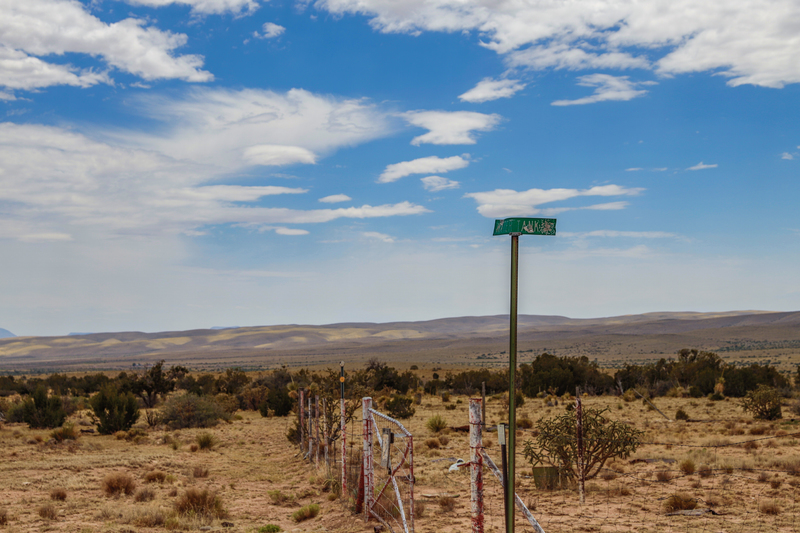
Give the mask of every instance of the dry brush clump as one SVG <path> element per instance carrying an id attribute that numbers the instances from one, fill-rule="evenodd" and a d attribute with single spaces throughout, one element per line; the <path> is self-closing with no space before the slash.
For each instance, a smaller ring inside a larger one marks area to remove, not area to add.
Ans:
<path id="1" fill-rule="evenodd" d="M 781 513 L 782 509 L 778 501 L 774 500 L 769 500 L 767 501 L 762 501 L 759 505 L 759 510 L 762 514 L 771 515 L 777 515 Z"/>
<path id="2" fill-rule="evenodd" d="M 196 435 L 196 440 L 197 444 L 201 450 L 212 450 L 217 443 L 216 437 L 212 434 L 207 432 Z"/>
<path id="3" fill-rule="evenodd" d="M 62 488 L 54 488 L 50 493 L 50 499 L 58 501 L 65 501 L 67 497 L 67 491 Z"/>
<path id="4" fill-rule="evenodd" d="M 291 516 L 292 520 L 298 523 L 315 517 L 319 514 L 320 510 L 320 506 L 317 504 L 310 504 L 301 508 L 294 512 Z"/>
<path id="5" fill-rule="evenodd" d="M 454 511 L 456 505 L 456 501 L 454 497 L 447 495 L 443 495 L 438 498 L 438 505 L 443 511 L 450 512 Z"/>
<path id="6" fill-rule="evenodd" d="M 144 479 L 146 483 L 163 483 L 166 478 L 166 474 L 162 471 L 158 470 L 154 470 L 146 473 Z"/>
<path id="7" fill-rule="evenodd" d="M 8 513 L 7 509 L 3 508 L 0 508 L 0 526 L 3 526 L 7 525 L 9 520 Z"/>
<path id="8" fill-rule="evenodd" d="M 206 468 L 199 465 L 198 465 L 193 468 L 192 473 L 192 477 L 195 478 L 207 478 L 209 475 L 209 470 Z"/>
<path id="9" fill-rule="evenodd" d="M 183 515 L 198 516 L 208 518 L 225 518 L 228 512 L 224 509 L 222 501 L 217 494 L 206 489 L 189 488 L 182 494 L 178 498 L 175 502 L 175 509 L 178 514 Z"/>
<path id="10" fill-rule="evenodd" d="M 155 492 L 152 488 L 147 487 L 137 490 L 134 496 L 134 502 L 145 502 L 152 501 L 155 497 Z"/>
<path id="11" fill-rule="evenodd" d="M 58 514 L 56 508 L 52 504 L 48 503 L 43 505 L 38 508 L 38 513 L 40 517 L 49 520 L 56 520 Z"/>
<path id="12" fill-rule="evenodd" d="M 120 472 L 118 473 L 112 473 L 108 474 L 103 478 L 102 485 L 103 490 L 108 497 L 119 496 L 120 494 L 131 495 L 134 491 L 136 487 L 136 483 L 131 476 L 125 473 Z"/>
<path id="13" fill-rule="evenodd" d="M 696 508 L 698 503 L 697 499 L 685 493 L 678 493 L 670 496 L 666 499 L 664 506 L 665 510 L 667 513 L 685 510 L 691 510 Z"/>

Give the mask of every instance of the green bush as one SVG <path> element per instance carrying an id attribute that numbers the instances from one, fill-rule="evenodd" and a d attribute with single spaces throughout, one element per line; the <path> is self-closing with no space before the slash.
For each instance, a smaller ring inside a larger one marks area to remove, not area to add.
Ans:
<path id="1" fill-rule="evenodd" d="M 215 446 L 217 442 L 214 436 L 210 433 L 203 433 L 196 436 L 196 441 L 198 445 L 201 450 L 211 450 Z"/>
<path id="2" fill-rule="evenodd" d="M 403 395 L 396 394 L 386 403 L 385 408 L 390 416 L 400 419 L 407 419 L 413 416 L 415 412 L 415 408 L 412 405 L 414 399 Z"/>
<path id="3" fill-rule="evenodd" d="M 440 415 L 435 415 L 427 420 L 426 426 L 431 432 L 436 433 L 446 428 L 448 424 L 445 418 Z"/>
<path id="4" fill-rule="evenodd" d="M 260 527 L 257 529 L 257 533 L 278 533 L 282 531 L 281 527 L 277 525 L 273 524 L 269 524 Z"/>
<path id="5" fill-rule="evenodd" d="M 781 396 L 777 389 L 762 384 L 755 390 L 748 392 L 741 401 L 741 407 L 747 412 L 751 413 L 755 419 L 774 420 L 782 418 L 781 403 Z"/>
<path id="6" fill-rule="evenodd" d="M 98 433 L 109 435 L 121 431 L 127 431 L 138 421 L 140 414 L 136 397 L 131 393 L 118 393 L 111 385 L 103 388 L 96 394 L 89 401 L 97 421 Z"/>
<path id="7" fill-rule="evenodd" d="M 212 400 L 190 393 L 170 398 L 164 405 L 162 417 L 163 422 L 173 429 L 196 427 L 211 427 L 216 425 L 220 419 L 228 421 L 230 417 L 217 403 Z"/>
<path id="8" fill-rule="evenodd" d="M 296 522 L 301 522 L 315 517 L 319 514 L 320 508 L 318 504 L 310 504 L 296 511 L 291 515 L 292 519 Z"/>
<path id="9" fill-rule="evenodd" d="M 72 424 L 65 424 L 60 428 L 55 429 L 49 434 L 53 439 L 58 442 L 62 442 L 66 440 L 76 440 L 81 435 L 76 427 Z"/>
<path id="10" fill-rule="evenodd" d="M 608 419 L 603 414 L 605 410 L 590 408 L 583 408 L 584 472 L 585 480 L 597 476 L 607 461 L 616 458 L 626 458 L 639 447 L 644 432 L 635 429 L 624 423 Z M 558 467 L 567 476 L 574 479 L 578 477 L 576 424 L 577 420 L 576 411 L 572 410 L 552 418 L 539 421 L 537 425 L 538 432 L 535 445 L 532 440 L 525 441 L 523 454 L 530 462 L 532 466 L 543 465 L 552 465 Z"/>
<path id="11" fill-rule="evenodd" d="M 684 410 L 679 408 L 676 412 L 675 417 L 676 420 L 689 420 L 689 416 Z"/>
<path id="12" fill-rule="evenodd" d="M 60 397 L 55 395 L 49 396 L 45 387 L 40 385 L 29 398 L 22 402 L 21 407 L 21 411 L 22 421 L 28 424 L 32 428 L 56 428 L 61 426 L 64 422 L 66 418 L 66 414 L 62 406 L 62 401 Z"/>

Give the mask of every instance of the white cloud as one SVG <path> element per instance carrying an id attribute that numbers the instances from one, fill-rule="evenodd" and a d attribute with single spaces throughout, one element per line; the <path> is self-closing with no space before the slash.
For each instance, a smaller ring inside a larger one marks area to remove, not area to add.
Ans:
<path id="1" fill-rule="evenodd" d="M 411 141 L 411 145 L 430 144 L 443 145 L 466 144 L 475 144 L 474 131 L 491 131 L 500 122 L 501 116 L 494 114 L 489 115 L 475 112 L 460 111 L 456 112 L 434 111 L 412 111 L 401 114 L 409 124 L 430 130 L 426 134 L 416 137 Z"/>
<path id="2" fill-rule="evenodd" d="M 627 238 L 644 238 L 648 239 L 669 238 L 676 238 L 679 236 L 673 233 L 656 231 L 647 231 L 643 232 L 639 231 L 596 230 L 587 232 L 561 232 L 560 235 L 566 237 L 586 238 L 587 237 L 614 238 L 620 237 Z"/>
<path id="3" fill-rule="evenodd" d="M 579 77 L 579 81 L 578 85 L 590 87 L 595 87 L 595 91 L 593 95 L 575 100 L 561 100 L 553 101 L 550 105 L 559 106 L 578 105 L 594 103 L 605 101 L 626 101 L 644 95 L 647 91 L 635 88 L 643 83 L 630 82 L 627 76 L 614 76 L 597 73 Z"/>
<path id="4" fill-rule="evenodd" d="M 377 232 L 362 232 L 362 236 L 363 236 L 369 239 L 376 240 L 387 243 L 391 243 L 395 242 L 395 239 L 389 235 Z"/>
<path id="5" fill-rule="evenodd" d="M 270 22 L 266 22 L 262 27 L 262 33 L 255 32 L 253 33 L 254 37 L 264 39 L 269 39 L 276 38 L 283 34 L 286 28 L 277 24 Z"/>
<path id="6" fill-rule="evenodd" d="M 791 154 L 792 153 L 784 152 L 781 154 L 781 158 L 785 160 L 793 160 L 794 158 L 795 157 Z"/>
<path id="7" fill-rule="evenodd" d="M 295 236 L 308 235 L 309 233 L 307 230 L 291 228 L 279 227 L 275 229 L 276 234 L 283 235 L 291 236 Z"/>
<path id="8" fill-rule="evenodd" d="M 318 158 L 344 146 L 354 145 L 384 136 L 391 131 L 389 119 L 384 111 L 363 99 L 347 99 L 319 95 L 300 89 L 293 89 L 283 93 L 250 89 L 238 91 L 219 89 L 197 88 L 177 97 L 158 97 L 144 93 L 135 102 L 148 115 L 164 124 L 164 132 L 159 135 L 142 135 L 127 131 L 107 133 L 122 142 L 163 153 L 177 159 L 206 164 L 228 171 L 250 165 L 314 164 Z"/>
<path id="9" fill-rule="evenodd" d="M 101 58 L 107 65 L 148 80 L 163 79 L 181 79 L 193 82 L 210 81 L 214 76 L 202 70 L 203 58 L 197 55 L 173 55 L 174 50 L 184 45 L 187 39 L 186 35 L 162 31 L 148 24 L 145 20 L 129 18 L 108 24 L 87 12 L 86 6 L 76 1 L 64 0 L 0 0 L 0 85 L 23 89 L 65 84 L 85 87 L 108 80 L 107 74 L 88 71 L 76 72 L 75 68 L 45 62 L 41 57 L 74 53 Z"/>
<path id="10" fill-rule="evenodd" d="M 503 0 L 408 0 L 401 2 L 388 2 L 384 0 L 318 0 L 316 6 L 337 14 L 351 13 L 368 16 L 374 28 L 380 31 L 413 34 L 422 31 L 452 32 L 475 31 L 480 35 L 484 46 L 506 56 L 508 63 L 532 68 L 599 69 L 653 68 L 662 75 L 692 72 L 714 72 L 730 78 L 728 85 L 752 84 L 771 87 L 800 82 L 800 42 L 797 38 L 797 21 L 800 17 L 800 4 L 794 0 L 742 0 L 734 2 L 697 2 L 693 0 L 651 0 L 647 2 L 631 2 L 627 0 L 576 0 L 568 2 L 555 2 Z"/>
<path id="11" fill-rule="evenodd" d="M 143 5 L 153 7 L 161 7 L 173 4 L 187 5 L 191 7 L 193 13 L 200 14 L 220 14 L 228 12 L 235 14 L 249 14 L 254 12 L 259 7 L 257 2 L 253 0 L 124 0 L 128 3 L 134 5 Z"/>
<path id="12" fill-rule="evenodd" d="M 575 189 L 532 189 L 520 192 L 508 189 L 498 189 L 491 191 L 464 194 L 464 196 L 475 200 L 478 205 L 477 211 L 485 217 L 494 218 L 499 218 L 511 216 L 527 216 L 541 214 L 547 216 L 552 216 L 562 212 L 580 209 L 601 210 L 614 210 L 623 209 L 627 206 L 627 202 L 614 202 L 578 207 L 558 207 L 541 209 L 540 205 L 554 202 L 563 201 L 578 197 L 603 196 L 634 196 L 639 194 L 645 189 L 639 188 L 628 188 L 615 185 L 605 185 L 583 190 Z"/>
<path id="13" fill-rule="evenodd" d="M 296 146 L 268 145 L 257 145 L 246 148 L 244 152 L 244 159 L 249 163 L 254 165 L 273 166 L 285 165 L 298 163 L 309 164 L 316 164 L 316 155 L 308 149 Z"/>
<path id="14" fill-rule="evenodd" d="M 23 242 L 55 242 L 70 241 L 74 239 L 70 234 L 62 233 L 40 233 L 36 234 L 32 234 L 22 235 L 17 239 Z"/>
<path id="15" fill-rule="evenodd" d="M 335 194 L 337 195 L 332 195 L 324 197 L 319 199 L 320 202 L 327 203 L 336 203 L 350 201 L 353 199 L 347 195 L 343 194 Z"/>
<path id="16" fill-rule="evenodd" d="M 717 168 L 719 164 L 704 164 L 702 161 L 696 165 L 693 166 L 686 169 L 687 170 L 693 171 L 712 168 Z"/>
<path id="17" fill-rule="evenodd" d="M 460 187 L 460 182 L 437 176 L 429 176 L 421 179 L 424 188 L 429 191 L 436 192 L 447 189 L 456 189 Z"/>
<path id="18" fill-rule="evenodd" d="M 644 169 L 640 167 L 634 167 L 625 169 L 627 171 L 633 172 L 634 171 L 640 171 Z"/>
<path id="19" fill-rule="evenodd" d="M 526 86 L 526 84 L 514 79 L 504 79 L 496 80 L 487 77 L 482 80 L 473 88 L 459 96 L 460 100 L 473 103 L 481 103 L 498 99 L 511 97 Z"/>
<path id="20" fill-rule="evenodd" d="M 281 95 L 265 91 L 225 91 L 199 90 L 185 97 L 167 99 L 143 98 L 136 102 L 137 108 L 169 125 L 155 134 L 126 130 L 76 132 L 59 127 L 0 123 L 0 201 L 4 206 L 0 222 L 0 238 L 32 241 L 59 241 L 65 235 L 77 241 L 104 242 L 104 238 L 134 235 L 148 239 L 205 233 L 204 227 L 222 224 L 260 226 L 322 223 L 343 218 L 359 219 L 428 213 L 424 207 L 408 202 L 333 209 L 291 209 L 275 206 L 265 207 L 255 203 L 265 197 L 306 194 L 307 188 L 221 184 L 254 165 L 314 162 L 317 153 L 325 153 L 384 135 L 387 131 L 387 115 L 366 102 L 323 97 L 296 90 Z M 285 229 L 295 235 L 300 230 Z"/>
<path id="21" fill-rule="evenodd" d="M 386 183 L 393 182 L 403 177 L 414 174 L 441 173 L 464 168 L 469 165 L 469 161 L 466 156 L 454 156 L 446 158 L 440 158 L 436 156 L 427 157 L 388 165 L 378 179 L 378 183 Z"/>

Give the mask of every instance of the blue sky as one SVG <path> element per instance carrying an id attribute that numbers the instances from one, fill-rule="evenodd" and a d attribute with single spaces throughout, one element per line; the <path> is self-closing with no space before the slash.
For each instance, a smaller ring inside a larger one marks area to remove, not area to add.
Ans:
<path id="1" fill-rule="evenodd" d="M 558 218 L 558 236 L 522 238 L 520 313 L 594 317 L 657 311 L 800 310 L 799 248 L 800 80 L 800 5 L 790 0 L 721 2 L 586 0 L 552 3 L 539 1 L 369 0 L 270 1 L 254 0 L 0 0 L 0 326 L 20 335 L 59 335 L 74 331 L 167 330 L 271 324 L 411 320 L 508 312 L 509 238 L 491 236 L 494 218 L 543 215 Z"/>

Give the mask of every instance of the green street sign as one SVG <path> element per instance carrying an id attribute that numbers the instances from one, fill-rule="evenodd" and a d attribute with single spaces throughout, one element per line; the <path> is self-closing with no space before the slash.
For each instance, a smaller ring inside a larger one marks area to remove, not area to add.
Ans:
<path id="1" fill-rule="evenodd" d="M 556 219 L 536 218 L 508 218 L 501 220 L 496 220 L 493 235 L 519 234 L 524 235 L 533 235 L 556 236 Z"/>

